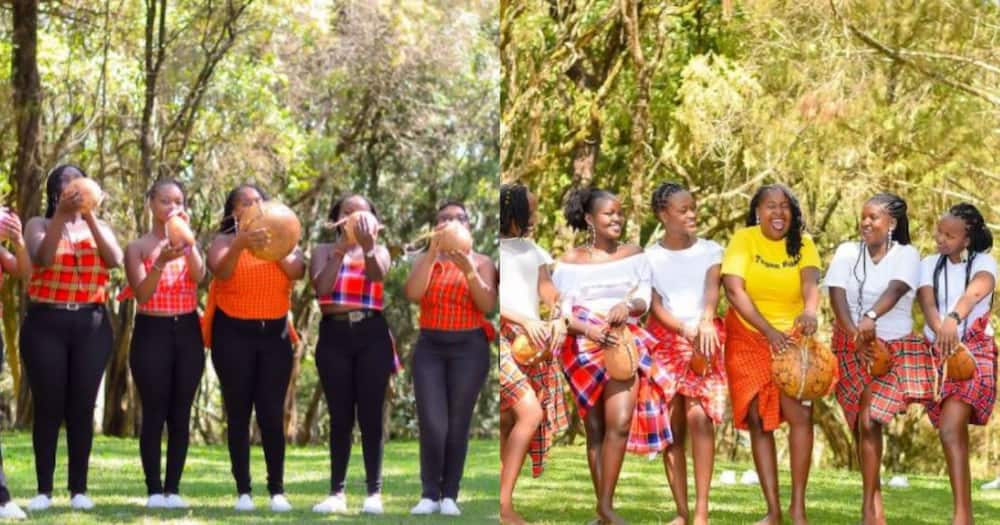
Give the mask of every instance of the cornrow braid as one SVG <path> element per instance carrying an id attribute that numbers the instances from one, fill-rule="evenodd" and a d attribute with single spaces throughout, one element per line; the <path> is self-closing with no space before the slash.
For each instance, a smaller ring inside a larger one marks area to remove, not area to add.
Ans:
<path id="1" fill-rule="evenodd" d="M 667 208 L 669 198 L 675 194 L 687 191 L 684 187 L 677 183 L 671 182 L 666 182 L 659 185 L 652 195 L 651 206 L 654 212 L 658 214 L 661 211 Z"/>
<path id="2" fill-rule="evenodd" d="M 521 237 L 528 233 L 531 214 L 527 188 L 521 184 L 516 183 L 502 185 L 500 191 L 500 233 L 506 236 L 513 235 L 515 225 Z"/>
<path id="3" fill-rule="evenodd" d="M 992 234 L 988 228 L 980 211 L 973 204 L 962 202 L 950 208 L 948 214 L 963 221 L 965 225 L 965 231 L 969 241 L 968 249 L 969 253 L 965 267 L 965 286 L 967 289 L 971 276 L 971 271 L 974 259 L 980 253 L 984 253 L 990 250 L 993 244 Z M 947 269 L 947 256 L 941 255 L 935 265 L 933 276 L 933 288 L 936 306 L 942 310 L 938 292 L 938 283 L 940 274 L 945 272 L 945 295 L 948 296 Z"/>
<path id="4" fill-rule="evenodd" d="M 877 204 L 883 207 L 889 215 L 896 220 L 896 225 L 892 232 L 892 240 L 906 246 L 911 243 L 910 236 L 908 218 L 907 212 L 908 208 L 906 201 L 898 195 L 891 193 L 879 193 L 872 196 L 867 202 Z"/>

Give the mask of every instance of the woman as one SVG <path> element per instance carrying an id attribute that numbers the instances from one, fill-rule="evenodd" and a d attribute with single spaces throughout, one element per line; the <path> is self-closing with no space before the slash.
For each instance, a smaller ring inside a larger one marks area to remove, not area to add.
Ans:
<path id="1" fill-rule="evenodd" d="M 880 471 L 882 452 L 882 428 L 897 414 L 905 410 L 909 402 L 926 398 L 931 392 L 933 375 L 926 357 L 922 340 L 913 334 L 911 311 L 919 275 L 919 253 L 910 244 L 906 202 L 896 195 L 881 192 L 869 199 L 863 207 L 860 222 L 861 241 L 843 243 L 837 249 L 825 280 L 836 319 L 832 345 L 838 357 L 841 378 L 837 386 L 837 399 L 855 436 L 863 480 L 862 519 L 864 524 L 885 523 L 880 488 Z M 884 341 L 894 356 L 892 368 L 888 374 L 874 379 L 869 373 L 872 344 L 875 338 Z"/>
<path id="2" fill-rule="evenodd" d="M 38 493 L 28 504 L 28 510 L 43 510 L 51 507 L 56 450 L 60 426 L 65 420 L 68 446 L 68 483 L 72 508 L 86 510 L 94 507 L 93 501 L 86 495 L 89 460 L 93 437 L 93 413 L 99 385 L 112 350 L 113 335 L 105 305 L 109 269 L 121 266 L 122 252 L 109 225 L 98 219 L 96 209 L 82 208 L 85 196 L 74 189 L 64 195 L 64 189 L 71 180 L 87 176 L 80 167 L 67 164 L 52 169 L 46 181 L 47 208 L 45 216 L 31 218 L 25 226 L 26 243 L 34 266 L 27 292 L 30 303 L 20 331 L 20 348 L 32 394 L 34 413 L 33 436 Z"/>
<path id="3" fill-rule="evenodd" d="M 596 509 L 599 523 L 620 524 L 625 522 L 613 509 L 614 494 L 626 449 L 637 454 L 655 454 L 665 449 L 671 439 L 664 391 L 676 380 L 650 358 L 649 351 L 656 342 L 636 322 L 646 312 L 650 299 L 650 275 L 648 263 L 639 245 L 620 243 L 623 225 L 620 202 L 614 194 L 598 189 L 582 189 L 569 193 L 564 212 L 567 223 L 577 231 L 589 231 L 590 239 L 586 245 L 574 247 L 561 258 L 553 275 L 553 280 L 563 299 L 562 310 L 574 313 L 568 330 L 573 336 L 559 356 L 586 429 L 588 465 L 597 501 Z M 604 348 L 617 345 L 620 341 L 611 329 L 624 326 L 630 331 L 639 352 L 639 370 L 636 377 L 626 381 L 611 379 L 604 361 Z"/>
<path id="4" fill-rule="evenodd" d="M 664 182 L 652 195 L 652 208 L 664 230 L 664 236 L 654 245 L 645 250 L 652 271 L 652 305 L 647 330 L 659 341 L 652 354 L 658 363 L 679 379 L 666 393 L 670 405 L 672 442 L 663 458 L 678 515 L 673 524 L 708 524 L 708 497 L 714 461 L 714 425 L 721 423 L 726 409 L 726 378 L 721 349 L 724 333 L 721 320 L 715 315 L 720 295 L 722 247 L 710 240 L 699 239 L 697 235 L 697 207 L 692 194 L 678 184 Z M 689 513 L 687 501 L 687 477 L 685 453 L 685 433 L 691 429 L 692 453 L 695 467 L 696 505 L 693 517 Z M 710 365 L 703 375 L 692 370 L 691 361 L 697 355 Z"/>
<path id="5" fill-rule="evenodd" d="M 435 238 L 426 252 L 415 260 L 404 289 L 407 299 L 420 305 L 420 333 L 414 349 L 412 371 L 419 426 L 422 497 L 410 512 L 417 515 L 438 512 L 456 517 L 462 513 L 456 504 L 467 451 L 471 420 L 477 398 L 488 374 L 490 359 L 489 341 L 493 338 L 493 330 L 484 317 L 497 306 L 497 271 L 488 256 L 474 252 L 443 251 Z M 452 201 L 444 204 L 437 210 L 437 228 L 442 228 L 450 222 L 456 222 L 466 229 L 470 226 L 468 212 L 462 203 Z"/>
<path id="6" fill-rule="evenodd" d="M 942 364 L 955 350 L 960 340 L 967 347 L 975 359 L 976 369 L 972 378 L 962 381 L 945 379 L 937 397 L 926 402 L 931 423 L 938 429 L 947 464 L 952 490 L 954 511 L 952 521 L 955 525 L 972 523 L 968 425 L 986 425 L 991 415 L 996 395 L 996 363 L 997 355 L 990 318 L 997 273 L 996 260 L 988 253 L 993 244 L 992 235 L 978 209 L 971 204 L 962 203 L 952 207 L 938 222 L 935 238 L 939 254 L 926 257 L 922 262 L 920 283 L 917 293 L 925 320 L 924 335 L 938 362 L 939 373 L 943 375 Z"/>
<path id="7" fill-rule="evenodd" d="M 20 279 L 24 279 L 30 275 L 32 270 L 30 256 L 26 247 L 20 220 L 16 213 L 6 208 L 0 208 L 0 241 L 8 241 L 13 249 L 13 253 L 5 247 L 0 246 L 0 283 L 5 273 Z M 25 519 L 26 515 L 23 511 L 11 498 L 3 468 L 2 455 L 0 453 L 0 518 Z M 3 361 L 3 340 L 0 336 L 0 365 Z"/>
<path id="8" fill-rule="evenodd" d="M 237 511 L 250 511 L 255 508 L 251 495 L 249 430 L 251 411 L 255 407 L 267 466 L 267 485 L 271 498 L 271 511 L 282 512 L 291 510 L 283 485 L 285 442 L 283 427 L 284 402 L 292 370 L 294 333 L 289 323 L 290 295 L 293 283 L 304 276 L 305 266 L 301 251 L 297 249 L 279 261 L 266 261 L 253 256 L 249 249 L 265 247 L 269 241 L 269 234 L 264 227 L 248 231 L 236 229 L 236 219 L 244 210 L 268 198 L 264 191 L 251 184 L 244 184 L 232 190 L 226 198 L 221 226 L 208 251 L 207 265 L 214 274 L 206 317 L 210 332 L 206 342 L 211 349 L 212 362 L 219 378 L 228 420 L 227 438 L 233 474 L 239 495 L 235 507 Z"/>
<path id="9" fill-rule="evenodd" d="M 142 409 L 140 440 L 141 459 L 146 482 L 149 508 L 187 508 L 186 502 L 179 495 L 179 486 L 188 448 L 191 407 L 204 369 L 205 354 L 197 310 L 197 287 L 207 269 L 195 244 L 173 245 L 167 237 L 166 222 L 177 213 L 185 220 L 186 193 L 180 183 L 171 179 L 162 179 L 154 184 L 146 196 L 153 219 L 151 231 L 128 245 L 125 252 L 125 267 L 129 285 L 120 298 L 134 297 L 138 303 L 129 359 L 133 378 L 140 396 Z M 165 424 L 168 436 L 165 483 L 160 476 L 161 438 Z"/>
<path id="10" fill-rule="evenodd" d="M 784 420 L 790 423 L 789 441 L 792 481 L 790 515 L 794 524 L 807 523 L 805 498 L 813 441 L 811 406 L 783 394 L 772 380 L 771 367 L 772 353 L 781 352 L 791 345 L 791 333 L 793 328 L 805 335 L 814 334 L 817 325 L 819 257 L 811 237 L 805 234 L 800 205 L 790 189 L 780 184 L 762 186 L 752 198 L 745 228 L 735 232 L 724 254 L 721 271 L 726 292 L 731 307 L 726 317 L 727 348 L 725 358 L 735 427 L 750 431 L 752 453 L 768 510 L 760 524 L 780 524 L 782 513 L 779 501 L 776 456 L 773 432 Z"/>
<path id="11" fill-rule="evenodd" d="M 539 301 L 543 299 L 550 308 L 557 308 L 558 295 L 547 268 L 552 262 L 551 256 L 528 237 L 534 228 L 537 210 L 537 198 L 521 184 L 500 186 L 500 297 L 501 335 L 500 374 L 501 467 L 500 522 L 516 525 L 527 523 L 514 510 L 512 499 L 514 487 L 526 456 L 530 453 L 532 460 L 532 476 L 541 476 L 547 452 L 555 437 L 568 426 L 558 362 L 552 357 L 527 365 L 518 364 L 512 356 L 510 346 L 518 335 L 525 334 L 536 349 L 556 350 L 565 340 L 564 318 L 552 323 L 542 322 L 539 312 Z"/>
<path id="12" fill-rule="evenodd" d="M 349 195 L 336 200 L 329 214 L 330 221 L 338 221 L 355 212 L 368 212 L 353 226 L 355 242 L 349 241 L 345 231 L 348 225 L 339 226 L 337 242 L 317 245 L 313 253 L 310 270 L 313 287 L 323 314 L 315 356 L 316 365 L 329 409 L 330 423 L 331 491 L 326 499 L 312 508 L 321 513 L 346 512 L 345 479 L 351 450 L 355 413 L 360 427 L 366 475 L 367 495 L 362 505 L 362 513 L 383 514 L 383 507 L 380 494 L 382 485 L 383 423 L 385 397 L 389 379 L 396 369 L 392 336 L 382 311 L 384 306 L 383 281 L 390 264 L 390 255 L 385 247 L 377 244 L 379 227 L 375 208 L 369 200 L 359 195 Z"/>

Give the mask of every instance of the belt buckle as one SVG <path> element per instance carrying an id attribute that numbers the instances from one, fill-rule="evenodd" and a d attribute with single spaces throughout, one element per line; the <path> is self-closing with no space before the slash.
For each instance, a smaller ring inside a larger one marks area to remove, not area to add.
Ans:
<path id="1" fill-rule="evenodd" d="M 353 311 L 348 312 L 348 321 L 352 324 L 360 322 L 364 319 L 365 315 L 363 311 L 355 310 L 351 310 Z"/>
<path id="2" fill-rule="evenodd" d="M 81 308 L 79 303 L 66 303 L 65 305 L 65 309 L 69 311 L 77 311 Z"/>

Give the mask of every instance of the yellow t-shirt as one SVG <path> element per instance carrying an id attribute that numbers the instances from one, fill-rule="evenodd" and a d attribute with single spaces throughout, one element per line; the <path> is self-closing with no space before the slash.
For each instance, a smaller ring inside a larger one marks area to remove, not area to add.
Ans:
<path id="1" fill-rule="evenodd" d="M 767 321 L 778 330 L 787 331 L 793 327 L 795 318 L 804 310 L 800 270 L 807 267 L 820 268 L 819 255 L 810 236 L 803 234 L 801 250 L 797 258 L 787 255 L 784 239 L 776 241 L 765 238 L 759 225 L 740 229 L 735 232 L 725 251 L 722 264 L 721 273 L 740 277 L 744 279 L 747 292 L 758 310 Z M 756 331 L 747 321 L 740 317 L 744 325 Z"/>

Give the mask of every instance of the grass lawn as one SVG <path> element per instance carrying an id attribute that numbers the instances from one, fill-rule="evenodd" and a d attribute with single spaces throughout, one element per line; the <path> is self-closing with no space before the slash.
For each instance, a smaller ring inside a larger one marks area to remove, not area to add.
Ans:
<path id="1" fill-rule="evenodd" d="M 528 468 L 522 473 L 515 494 L 515 505 L 525 518 L 537 524 L 586 524 L 593 518 L 595 501 L 582 446 L 554 447 L 545 472 L 540 478 L 532 479 Z M 652 461 L 629 455 L 624 466 L 616 495 L 616 507 L 627 521 L 637 524 L 665 523 L 674 517 L 674 507 L 660 457 Z M 950 487 L 947 477 L 910 475 L 910 489 L 884 489 L 884 501 L 889 524 L 909 525 L 950 523 L 951 503 Z M 861 481 L 859 472 L 814 469 L 811 473 L 807 496 L 807 508 L 812 525 L 852 525 L 859 522 Z M 715 525 L 753 523 L 764 514 L 766 508 L 758 486 L 728 485 L 714 484 L 710 497 L 710 521 Z M 973 501 L 976 523 L 1000 524 L 1000 491 L 979 491 L 977 487 L 987 480 L 974 480 Z M 787 510 L 790 494 L 790 479 L 786 459 L 780 467 L 781 501 Z M 723 469 L 733 469 L 738 477 L 753 465 L 716 462 L 714 480 Z M 689 504 L 693 510 L 694 496 L 692 467 L 689 459 Z"/>
<path id="2" fill-rule="evenodd" d="M 285 488 L 294 510 L 283 515 L 269 511 L 263 455 L 260 446 L 252 448 L 251 469 L 257 511 L 239 514 L 232 509 L 235 499 L 235 486 L 231 475 L 227 449 L 223 446 L 191 446 L 180 490 L 191 508 L 184 510 L 148 510 L 143 507 L 146 498 L 137 440 L 96 437 L 91 458 L 88 493 L 98 506 L 90 512 L 74 512 L 69 507 L 66 486 L 66 460 L 63 431 L 56 465 L 54 504 L 49 510 L 30 514 L 31 522 L 64 524 L 159 523 L 306 523 L 316 522 L 397 524 L 402 523 L 496 523 L 498 504 L 498 443 L 479 440 L 471 444 L 459 500 L 464 515 L 459 519 L 409 516 L 409 509 L 420 497 L 418 446 L 417 442 L 389 442 L 385 451 L 383 500 L 387 514 L 380 517 L 363 517 L 358 514 L 365 491 L 360 445 L 355 445 L 349 468 L 347 494 L 350 514 L 333 516 L 313 514 L 310 509 L 329 492 L 329 456 L 325 446 L 289 447 L 286 454 Z M 13 498 L 23 507 L 35 493 L 36 484 L 30 434 L 4 432 L 1 436 L 4 464 Z"/>

